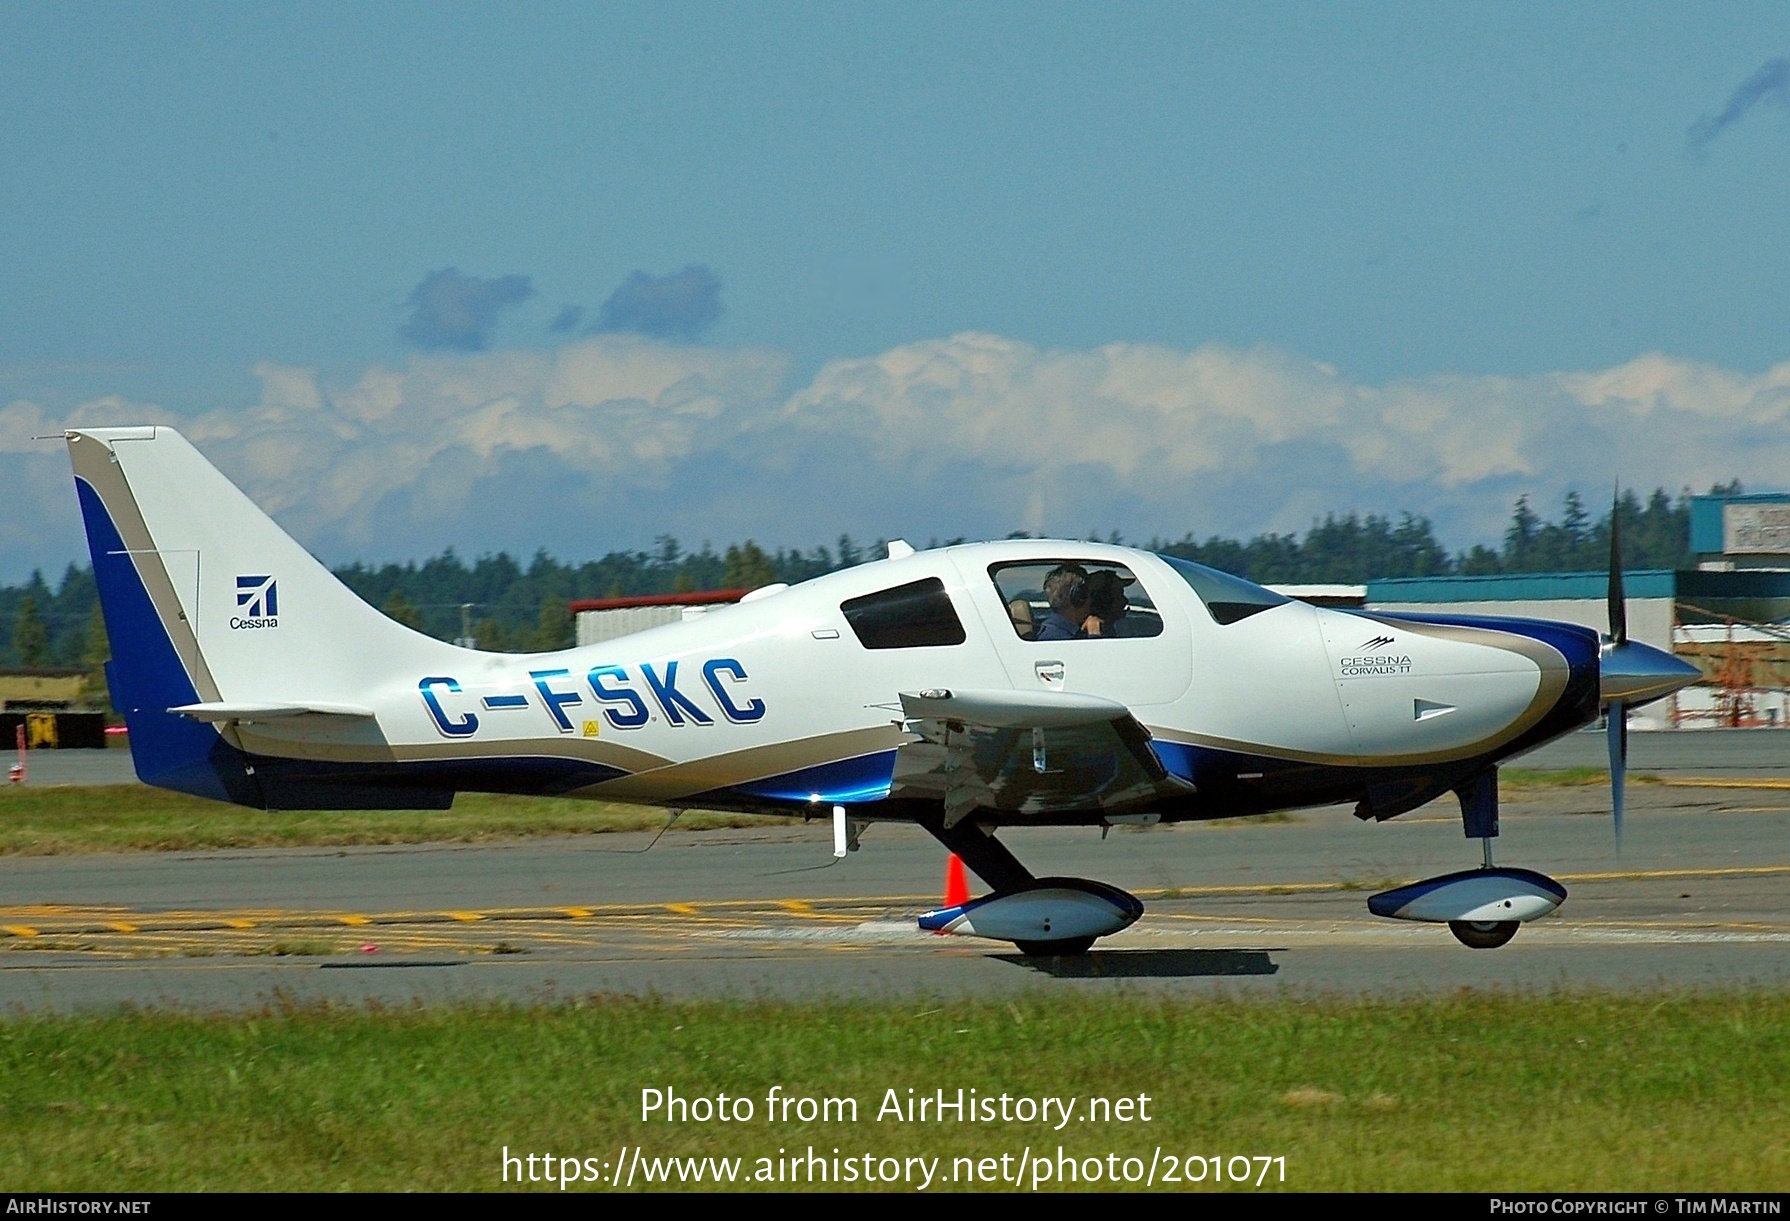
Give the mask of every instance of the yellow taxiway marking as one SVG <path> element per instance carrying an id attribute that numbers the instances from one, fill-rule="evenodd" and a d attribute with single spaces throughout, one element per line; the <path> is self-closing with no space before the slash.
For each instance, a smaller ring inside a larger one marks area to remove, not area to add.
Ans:
<path id="1" fill-rule="evenodd" d="M 1153 888 L 1141 888 L 1134 892 L 1138 897 L 1166 900 L 1234 895 L 1277 895 L 1365 889 L 1363 885 L 1344 882 L 1327 881 L 1300 883 L 1268 883 L 1216 886 Z"/>
<path id="2" fill-rule="evenodd" d="M 1322 892 L 1348 892 L 1368 889 L 1368 885 L 1351 882 L 1321 882 L 1317 883 L 1269 883 L 1233 886 L 1141 889 L 1134 892 L 1139 898 L 1181 899 L 1235 895 L 1269 895 Z M 1749 867 L 1723 867 L 1595 872 L 1556 875 L 1560 882 L 1596 882 L 1600 881 L 1790 875 L 1790 865 Z"/>
<path id="3" fill-rule="evenodd" d="M 1566 882 L 1724 877 L 1735 876 L 1777 876 L 1790 874 L 1790 866 L 1759 866 L 1755 867 L 1722 867 L 1640 871 L 1617 871 L 1560 875 L 1559 880 Z"/>
<path id="4" fill-rule="evenodd" d="M 46 905 L 0 907 L 0 938 L 109 934 L 140 935 L 200 933 L 225 929 L 269 934 L 300 929 L 381 927 L 387 929 L 446 924 L 541 922 L 599 920 L 606 927 L 656 928 L 671 916 L 688 928 L 749 927 L 776 913 L 824 923 L 858 920 L 877 913 L 905 917 L 911 907 L 937 906 L 934 895 L 887 895 L 829 899 L 792 898 L 745 900 L 441 911 L 398 911 L 368 914 L 321 911 L 257 909 L 138 912 L 118 907 L 58 907 Z M 1137 889 L 1138 898 L 1156 902 L 1197 901 L 1202 899 L 1343 894 L 1376 889 L 1381 883 L 1342 879 Z M 1624 881 L 1778 877 L 1790 875 L 1790 864 L 1778 865 L 1597 871 L 1557 875 L 1563 883 L 1582 884 Z"/>
<path id="5" fill-rule="evenodd" d="M 1655 781 L 1662 785 L 1674 787 L 1687 787 L 1790 790 L 1790 779 L 1744 779 L 1688 778 L 1673 779 L 1659 778 Z"/>
<path id="6" fill-rule="evenodd" d="M 501 924 L 466 925 L 445 920 L 420 927 L 380 927 L 375 946 L 358 946 L 363 936 L 284 941 L 264 925 L 248 935 L 227 932 L 219 925 L 123 937 L 102 936 L 69 945 L 47 928 L 33 942 L 15 941 L 15 959 L 40 947 L 79 952 L 85 958 L 102 961 L 154 958 L 194 966 L 185 959 L 244 955 L 256 966 L 316 966 L 322 958 L 336 965 L 388 965 L 388 957 L 427 953 L 449 955 L 457 962 L 528 963 L 528 951 L 571 952 L 581 961 L 637 961 L 642 955 L 701 957 L 718 951 L 735 958 L 778 957 L 828 951 L 837 954 L 939 949 L 971 955 L 990 952 L 989 944 L 966 939 L 937 939 L 920 934 L 911 924 L 880 921 L 846 923 L 779 920 L 775 911 L 760 911 L 768 919 L 689 922 L 663 913 L 598 923 L 535 922 L 518 957 Z M 1214 937 L 1236 938 L 1229 948 L 1286 948 L 1335 943 L 1374 946 L 1415 944 L 1435 929 L 1390 922 L 1288 914 L 1268 917 L 1155 912 L 1105 945 L 1110 950 L 1174 944 L 1210 946 Z M 1677 919 L 1551 920 L 1536 923 L 1531 930 L 1573 945 L 1581 941 L 1690 940 L 1790 942 L 1790 923 L 1692 918 Z"/>

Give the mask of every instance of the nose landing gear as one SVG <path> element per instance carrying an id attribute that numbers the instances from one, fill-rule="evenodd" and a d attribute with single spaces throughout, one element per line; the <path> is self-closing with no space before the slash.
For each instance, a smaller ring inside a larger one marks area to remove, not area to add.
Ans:
<path id="1" fill-rule="evenodd" d="M 1515 935 L 1519 927 L 1519 921 L 1465 921 L 1449 921 L 1448 926 L 1452 934 L 1466 947 L 1478 949 L 1496 949 L 1508 943 Z"/>
<path id="2" fill-rule="evenodd" d="M 1427 879 L 1369 897 L 1369 911 L 1382 917 L 1446 924 L 1456 939 L 1471 949 L 1496 949 L 1512 940 L 1522 923 L 1554 912 L 1568 895 L 1564 887 L 1554 879 L 1532 870 L 1495 866 L 1492 857 L 1492 839 L 1499 834 L 1496 771 L 1486 771 L 1457 789 L 1466 836 L 1482 840 L 1483 865 L 1477 869 Z"/>

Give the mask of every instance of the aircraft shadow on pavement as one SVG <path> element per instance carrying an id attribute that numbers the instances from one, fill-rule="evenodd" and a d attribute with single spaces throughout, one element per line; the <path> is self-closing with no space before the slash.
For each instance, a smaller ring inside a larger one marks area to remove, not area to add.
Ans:
<path id="1" fill-rule="evenodd" d="M 1280 967 L 1269 958 L 1270 951 L 1233 949 L 1101 950 L 1080 956 L 1029 956 L 1022 954 L 994 954 L 994 958 L 1059 978 L 1170 978 L 1259 975 L 1275 975 Z"/>

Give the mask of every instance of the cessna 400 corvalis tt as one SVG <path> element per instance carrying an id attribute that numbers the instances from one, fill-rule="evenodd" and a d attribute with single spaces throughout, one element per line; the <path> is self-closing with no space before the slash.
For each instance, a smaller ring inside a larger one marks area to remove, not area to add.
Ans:
<path id="1" fill-rule="evenodd" d="M 988 895 L 920 917 L 921 927 L 1011 941 L 1030 954 L 1079 953 L 1142 914 L 1136 897 L 1094 880 L 1033 876 L 996 837 L 1001 827 L 1151 824 L 1350 802 L 1361 819 L 1386 820 L 1453 792 L 1468 836 L 1484 841 L 1484 865 L 1373 896 L 1374 914 L 1447 924 L 1467 946 L 1494 947 L 1566 898 L 1561 885 L 1537 872 L 1493 865 L 1499 762 L 1610 713 L 1613 791 L 1619 821 L 1626 707 L 1661 697 L 1695 678 L 1695 669 L 1628 638 L 1613 559 L 1610 639 L 1580 626 L 1516 619 L 1351 613 L 1310 606 L 1198 564 L 1115 546 L 1035 539 L 919 551 L 891 543 L 889 558 L 790 587 L 772 585 L 704 615 L 592 646 L 532 655 L 479 652 L 428 638 L 384 617 L 348 590 L 169 427 L 70 430 L 66 435 L 114 659 L 107 669 L 114 704 L 126 716 L 139 777 L 151 784 L 264 809 L 446 809 L 460 790 L 549 795 L 833 818 L 839 856 L 876 820 L 918 822 L 993 888 Z"/>

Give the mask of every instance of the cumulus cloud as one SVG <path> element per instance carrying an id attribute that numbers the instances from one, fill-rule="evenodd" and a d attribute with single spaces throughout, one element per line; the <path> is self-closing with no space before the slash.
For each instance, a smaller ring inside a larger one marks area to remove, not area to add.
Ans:
<path id="1" fill-rule="evenodd" d="M 1764 100 L 1773 99 L 1781 105 L 1790 105 L 1790 58 L 1776 58 L 1766 62 L 1734 91 L 1721 111 L 1716 115 L 1702 117 L 1687 130 L 1688 152 L 1699 156 L 1718 135 L 1741 120 L 1755 105 Z"/>
<path id="2" fill-rule="evenodd" d="M 453 266 L 430 272 L 412 291 L 407 301 L 412 313 L 400 328 L 401 338 L 424 350 L 481 351 L 488 346 L 489 336 L 502 309 L 528 299 L 533 292 L 529 276 L 513 274 L 487 279 L 466 275 Z"/>
<path id="3" fill-rule="evenodd" d="M 973 454 L 978 472 L 963 494 L 1030 514 L 1026 521 L 981 518 L 979 533 L 1019 525 L 1061 534 L 1112 524 L 1131 534 L 1300 529 L 1323 512 L 1412 510 L 1433 515 L 1457 546 L 1498 535 L 1514 496 L 1527 492 L 1553 504 L 1571 487 L 1605 487 L 1619 475 L 1626 485 L 1706 485 L 1736 474 L 1751 484 L 1779 485 L 1790 460 L 1790 362 L 1755 376 L 1653 354 L 1602 372 L 1513 377 L 1434 375 L 1375 385 L 1353 382 L 1328 367 L 1279 350 L 1211 345 L 1190 351 L 1120 343 L 1089 351 L 1047 352 L 994 336 L 968 335 L 904 346 L 875 357 L 829 364 L 781 410 L 790 427 L 836 444 L 848 439 L 926 489 L 948 486 L 945 472 Z"/>
<path id="4" fill-rule="evenodd" d="M 678 272 L 657 278 L 639 270 L 632 273 L 602 305 L 594 332 L 626 332 L 664 339 L 693 340 L 717 321 L 722 314 L 720 281 L 708 267 L 692 264 Z"/>
<path id="5" fill-rule="evenodd" d="M 583 320 L 584 308 L 574 304 L 565 305 L 549 324 L 548 331 L 554 334 L 570 334 L 575 331 Z"/>
<path id="6" fill-rule="evenodd" d="M 1002 336 L 972 333 L 906 344 L 867 358 L 834 361 L 792 390 L 782 353 L 665 343 L 630 334 L 589 337 L 556 350 L 423 354 L 334 384 L 311 370 L 267 362 L 254 368 L 263 389 L 252 405 L 182 419 L 145 404 L 100 399 L 63 420 L 30 401 L 0 407 L 0 487 L 66 487 L 66 462 L 54 446 L 24 440 L 75 423 L 171 422 L 326 561 L 420 557 L 453 545 L 464 553 L 545 548 L 571 559 L 644 544 L 656 536 L 810 546 L 837 536 L 999 536 L 1015 529 L 1072 537 L 1117 528 L 1131 538 L 1301 530 L 1329 511 L 1428 513 L 1451 547 L 1498 539 L 1516 495 L 1554 506 L 1569 488 L 1705 486 L 1737 476 L 1753 488 L 1781 487 L 1790 464 L 1790 361 L 1755 375 L 1651 353 L 1612 368 L 1514 378 L 1440 374 L 1369 385 L 1283 349 L 1115 344 L 1088 350 L 1045 350 Z M 73 499 L 29 495 L 0 533 L 0 579 L 81 554 Z"/>
<path id="7" fill-rule="evenodd" d="M 552 350 L 416 357 L 402 367 L 373 367 L 348 384 L 326 387 L 313 371 L 268 363 L 255 367 L 263 386 L 260 401 L 247 411 L 215 412 L 186 422 L 187 435 L 295 532 L 337 552 L 392 554 L 394 538 L 407 550 L 439 550 L 441 546 L 533 548 L 534 541 L 503 536 L 520 520 L 565 554 L 608 549 L 593 540 L 612 531 L 617 520 L 640 521 L 639 508 L 677 478 L 680 465 L 742 423 L 742 416 L 777 395 L 787 368 L 782 355 L 758 350 L 686 349 L 626 336 L 603 336 Z M 577 496 L 565 496 L 568 479 L 579 488 Z"/>

